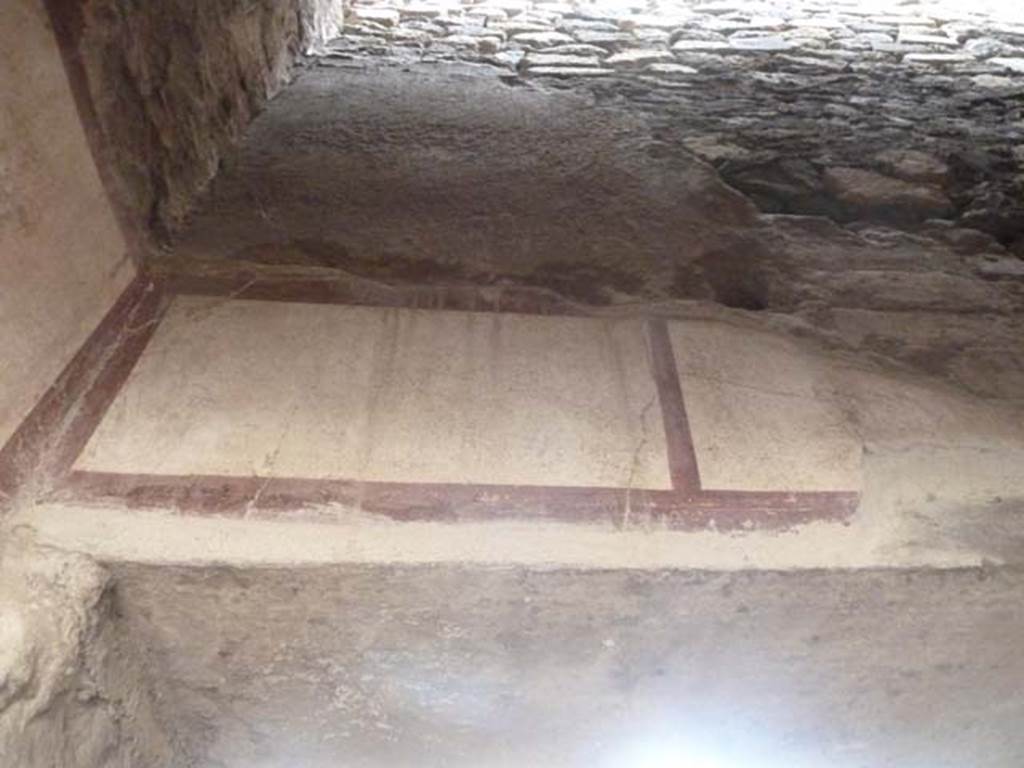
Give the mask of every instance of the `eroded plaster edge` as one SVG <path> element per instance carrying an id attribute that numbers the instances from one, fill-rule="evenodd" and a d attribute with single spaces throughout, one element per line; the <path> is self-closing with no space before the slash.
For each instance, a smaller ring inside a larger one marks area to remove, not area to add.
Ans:
<path id="1" fill-rule="evenodd" d="M 999 565 L 979 552 L 955 546 L 920 547 L 897 536 L 881 535 L 864 521 L 851 524 L 816 522 L 785 531 L 720 532 L 713 530 L 691 532 L 543 522 L 446 523 L 438 522 L 395 522 L 358 515 L 332 523 L 181 516 L 162 512 L 45 504 L 20 511 L 9 520 L 8 527 L 30 533 L 43 545 L 89 555 L 101 561 L 191 565 L 286 566 L 337 564 L 468 564 L 555 569 L 713 570 L 718 571 L 909 568 L 957 569 Z"/>

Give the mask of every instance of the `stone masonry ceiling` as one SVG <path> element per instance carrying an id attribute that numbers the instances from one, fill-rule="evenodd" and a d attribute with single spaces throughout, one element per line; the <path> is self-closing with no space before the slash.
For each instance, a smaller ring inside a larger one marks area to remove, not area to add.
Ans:
<path id="1" fill-rule="evenodd" d="M 557 2 L 514 0 L 400 2 L 396 0 L 357 0 L 348 11 L 346 34 L 326 47 L 321 66 L 364 68 L 368 58 L 402 64 L 459 60 L 495 66 L 505 85 L 535 84 L 567 89 L 588 89 L 603 103 L 621 103 L 648 112 L 665 135 L 685 134 L 680 147 L 714 164 L 723 178 L 769 213 L 824 215 L 842 222 L 869 220 L 936 230 L 935 220 L 955 220 L 1015 248 L 1024 224 L 1021 188 L 1024 88 L 1024 10 L 1012 2 L 882 2 L 783 0 L 772 2 Z"/>

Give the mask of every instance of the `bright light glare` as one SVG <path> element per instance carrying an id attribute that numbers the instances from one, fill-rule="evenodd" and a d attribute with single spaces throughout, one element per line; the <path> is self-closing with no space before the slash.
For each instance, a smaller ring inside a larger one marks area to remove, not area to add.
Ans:
<path id="1" fill-rule="evenodd" d="M 722 763 L 704 756 L 687 754 L 685 750 L 671 748 L 651 748 L 644 754 L 639 754 L 623 768 L 730 768 Z"/>
<path id="2" fill-rule="evenodd" d="M 748 723 L 738 724 L 709 713 L 696 714 L 680 712 L 668 722 L 654 715 L 646 723 L 641 713 L 638 717 L 642 725 L 633 728 L 623 727 L 614 734 L 606 732 L 602 734 L 607 746 L 600 768 L 797 768 L 799 761 L 786 759 L 770 741 L 758 735 L 758 727 Z"/>
<path id="3" fill-rule="evenodd" d="M 661 735 L 631 744 L 616 757 L 615 763 L 618 768 L 754 768 L 747 765 L 741 766 L 735 765 L 713 754 L 709 748 L 694 741 L 678 737 L 674 738 Z"/>

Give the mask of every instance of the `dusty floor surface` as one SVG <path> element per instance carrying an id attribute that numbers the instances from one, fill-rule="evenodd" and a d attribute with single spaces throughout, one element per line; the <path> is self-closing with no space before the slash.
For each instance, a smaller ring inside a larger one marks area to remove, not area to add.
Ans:
<path id="1" fill-rule="evenodd" d="M 1024 699 L 1019 695 L 1024 663 L 1012 640 L 1024 630 L 1019 570 L 920 572 L 887 571 L 734 574 L 465 568 L 181 569 L 125 565 L 114 567 L 120 611 L 147 653 L 149 671 L 163 680 L 162 697 L 210 756 L 202 768 L 497 766 L 711 766 L 725 768 L 1010 768 L 1024 762 Z"/>

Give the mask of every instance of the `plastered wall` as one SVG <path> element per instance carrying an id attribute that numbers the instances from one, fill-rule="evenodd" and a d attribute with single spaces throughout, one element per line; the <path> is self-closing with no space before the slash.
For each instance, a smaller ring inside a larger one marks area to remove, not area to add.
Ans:
<path id="1" fill-rule="evenodd" d="M 41 0 L 4 0 L 0 5 L 0 445 L 6 442 L 89 335 L 136 273 L 125 241 L 104 191 L 79 118 L 57 45 Z"/>

